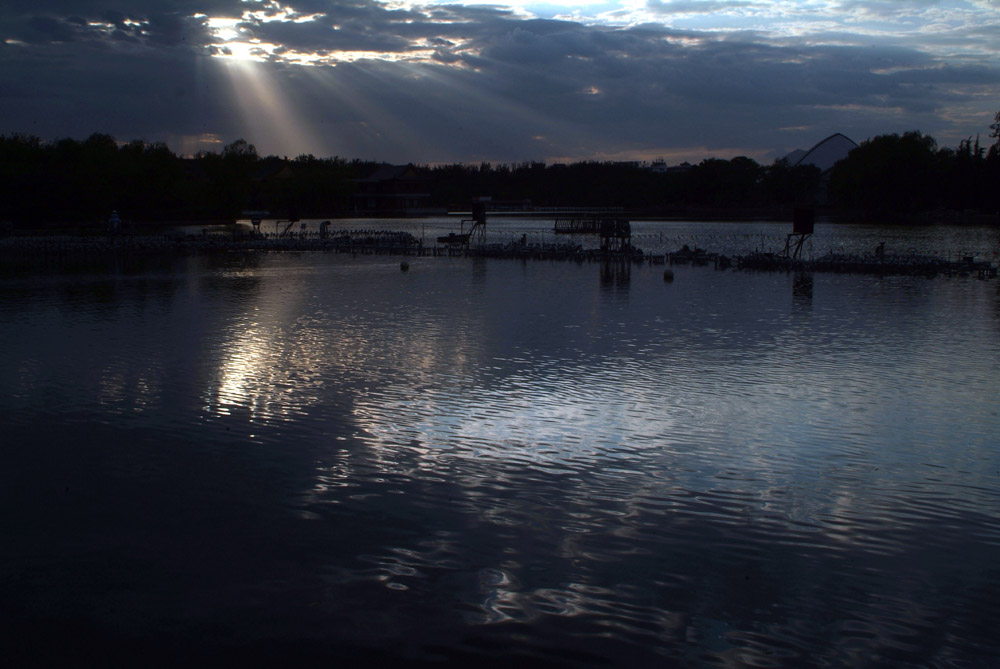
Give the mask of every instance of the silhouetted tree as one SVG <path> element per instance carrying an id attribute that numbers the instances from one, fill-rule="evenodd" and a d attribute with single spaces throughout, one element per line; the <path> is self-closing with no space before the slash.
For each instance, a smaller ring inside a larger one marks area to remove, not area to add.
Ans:
<path id="1" fill-rule="evenodd" d="M 764 172 L 760 165 L 751 159 L 740 156 L 729 161 L 716 158 L 707 159 L 680 176 L 685 188 L 685 199 L 693 204 L 716 207 L 746 207 L 761 204 L 761 184 Z"/>
<path id="2" fill-rule="evenodd" d="M 815 165 L 811 164 L 791 166 L 786 159 L 778 159 L 767 169 L 764 181 L 767 197 L 770 202 L 785 205 L 807 205 L 814 204 L 818 197 L 823 172 Z"/>
<path id="3" fill-rule="evenodd" d="M 939 205 L 939 164 L 936 154 L 936 141 L 916 130 L 902 134 L 881 135 L 865 141 L 834 166 L 831 176 L 830 193 L 835 202 L 843 206 L 864 211 L 868 215 L 888 218 L 934 208 Z"/>
<path id="4" fill-rule="evenodd" d="M 38 137 L 21 134 L 0 136 L 0 221 L 17 221 L 29 219 L 42 202 L 42 198 L 48 179 L 42 144 Z"/>
<path id="5" fill-rule="evenodd" d="M 255 146 L 240 138 L 223 148 L 222 156 L 225 160 L 244 162 L 250 164 L 255 163 L 258 159 L 258 154 Z"/>
<path id="6" fill-rule="evenodd" d="M 990 125 L 991 132 L 989 136 L 995 140 L 994 144 L 990 147 L 989 152 L 990 158 L 996 159 L 1000 158 L 1000 111 L 996 111 L 994 118 L 994 123 Z"/>
<path id="7" fill-rule="evenodd" d="M 280 217 L 294 210 L 303 217 L 327 217 L 350 213 L 356 180 L 370 175 L 380 164 L 370 161 L 302 155 L 291 161 L 273 156 L 261 159 L 254 146 L 242 138 L 224 147 L 221 153 L 204 152 L 191 159 L 180 159 L 163 144 L 134 140 L 123 143 L 108 134 L 95 133 L 83 141 L 67 138 L 48 143 L 30 135 L 0 135 L 0 220 L 103 222 L 114 208 L 127 219 L 146 220 L 233 219 L 246 209 L 265 209 Z M 812 165 L 791 167 L 783 160 L 765 168 L 745 156 L 730 160 L 708 159 L 691 169 L 658 174 L 635 164 L 591 161 L 547 165 L 543 162 L 458 164 L 417 168 L 426 175 L 433 204 L 444 207 L 467 207 L 473 197 L 488 195 L 497 200 L 525 201 L 542 206 L 620 206 L 658 212 L 681 212 L 692 206 L 736 213 L 763 206 L 783 206 L 813 202 L 820 186 L 820 171 Z M 829 191 L 838 205 L 865 210 L 872 215 L 904 214 L 941 207 L 962 210 L 996 211 L 1000 206 L 1000 111 L 990 127 L 993 143 L 988 149 L 971 136 L 952 148 L 937 149 L 935 140 L 918 132 L 878 136 L 863 143 L 833 169 Z"/>

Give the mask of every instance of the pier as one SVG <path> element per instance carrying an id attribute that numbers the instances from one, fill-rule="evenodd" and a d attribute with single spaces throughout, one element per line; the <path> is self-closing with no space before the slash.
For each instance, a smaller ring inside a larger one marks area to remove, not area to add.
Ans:
<path id="1" fill-rule="evenodd" d="M 985 279 L 997 277 L 997 268 L 988 262 L 966 257 L 954 261 L 934 256 L 886 253 L 882 250 L 868 255 L 829 254 L 809 259 L 781 254 L 755 252 L 750 254 L 729 256 L 698 248 L 683 247 L 672 252 L 651 255 L 631 246 L 627 228 L 619 223 L 612 232 L 607 224 L 600 248 L 587 248 L 575 243 L 528 243 L 523 239 L 506 243 L 459 244 L 443 243 L 427 245 L 409 233 L 383 230 L 357 230 L 318 235 L 209 234 L 178 236 L 156 235 L 39 235 L 0 237 L 0 251 L 7 266 L 43 265 L 63 259 L 123 255 L 135 257 L 175 254 L 204 254 L 242 252 L 317 252 L 359 255 L 391 255 L 396 256 L 502 258 L 530 260 L 599 261 L 677 265 L 711 266 L 718 270 L 761 272 L 823 272 L 884 275 L 949 276 L 974 276 Z"/>

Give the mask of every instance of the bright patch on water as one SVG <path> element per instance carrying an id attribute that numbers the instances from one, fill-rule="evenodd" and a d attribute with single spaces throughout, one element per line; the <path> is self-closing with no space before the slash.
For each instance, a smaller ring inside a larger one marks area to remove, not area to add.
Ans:
<path id="1" fill-rule="evenodd" d="M 3 442 L 0 506 L 7 539 L 0 551 L 4 620 L 43 661 L 52 629 L 70 650 L 175 648 L 167 653 L 244 652 L 248 658 L 388 655 L 393 660 L 496 658 L 635 664 L 980 664 L 1000 652 L 991 622 L 1000 616 L 1000 463 L 996 380 L 1000 371 L 1000 302 L 995 281 L 828 275 L 801 277 L 677 267 L 675 282 L 664 283 L 661 267 L 606 268 L 587 263 L 411 258 L 409 272 L 399 272 L 399 258 L 272 254 L 247 257 L 195 258 L 161 266 L 0 278 Z"/>

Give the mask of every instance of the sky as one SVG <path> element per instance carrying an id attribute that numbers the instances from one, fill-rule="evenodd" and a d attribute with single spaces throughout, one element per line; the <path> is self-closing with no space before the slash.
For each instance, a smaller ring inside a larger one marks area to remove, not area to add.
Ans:
<path id="1" fill-rule="evenodd" d="M 218 150 L 242 137 L 263 155 L 332 157 L 421 164 L 536 161 L 627 160 L 679 162 L 746 155 L 766 165 L 796 148 L 806 149 L 837 131 L 858 142 L 880 134 L 920 130 L 949 148 L 979 133 L 985 145 L 1000 102 L 1000 0 L 577 0 L 472 2 L 385 0 L 4 0 L 0 5 L 0 134 L 24 133 L 48 140 L 107 132 L 122 141 L 166 142 L 179 155 Z"/>

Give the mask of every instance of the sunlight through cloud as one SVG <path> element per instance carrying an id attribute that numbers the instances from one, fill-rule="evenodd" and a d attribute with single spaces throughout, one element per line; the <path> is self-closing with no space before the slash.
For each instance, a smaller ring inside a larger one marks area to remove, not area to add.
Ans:
<path id="1" fill-rule="evenodd" d="M 229 141 L 241 135 L 267 151 L 320 153 L 332 147 L 341 153 L 399 160 L 589 159 L 600 156 L 629 158 L 680 146 L 717 155 L 727 150 L 785 152 L 789 128 L 809 127 L 864 137 L 904 121 L 949 143 L 989 127 L 1000 82 L 1000 9 L 985 0 L 803 0 L 793 3 L 770 0 L 444 0 L 220 0 L 209 3 L 151 0 L 127 11 L 105 11 L 83 2 L 74 15 L 62 13 L 58 0 L 36 0 L 38 9 L 14 11 L 14 20 L 0 21 L 0 45 L 15 66 L 0 74 L 0 87 L 16 94 L 8 107 L 34 127 L 71 128 L 82 133 L 82 113 L 56 123 L 45 121 L 55 97 L 72 93 L 93 119 L 116 133 L 167 133 L 189 148 L 208 146 L 198 133 L 211 132 Z M 87 75 L 112 92 L 146 84 L 145 95 L 96 100 Z M 32 76 L 58 60 L 69 65 L 40 83 Z M 219 72 L 228 84 L 216 85 Z"/>
<path id="2" fill-rule="evenodd" d="M 241 60 L 224 60 L 224 70 L 231 85 L 233 100 L 242 118 L 249 137 L 270 137 L 274 143 L 292 155 L 310 153 L 325 144 L 311 129 L 311 124 L 301 115 L 295 102 L 272 71 L 264 65 L 245 59 Z"/>

